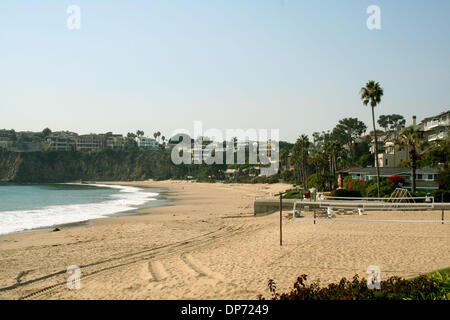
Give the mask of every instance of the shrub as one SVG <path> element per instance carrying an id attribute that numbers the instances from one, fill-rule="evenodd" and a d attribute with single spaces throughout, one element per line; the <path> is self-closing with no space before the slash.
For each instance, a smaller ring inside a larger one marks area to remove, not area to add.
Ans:
<path id="1" fill-rule="evenodd" d="M 440 186 L 441 189 L 448 190 L 450 189 L 450 170 L 448 169 L 446 169 L 446 170 L 440 173 L 438 177 L 438 179 Z"/>
<path id="2" fill-rule="evenodd" d="M 438 190 L 433 194 L 434 198 L 434 201 L 437 202 L 450 202 L 450 191 L 448 190 Z"/>
<path id="3" fill-rule="evenodd" d="M 267 181 L 269 184 L 278 183 L 280 182 L 280 178 L 278 174 L 276 175 L 274 175 L 267 177 Z"/>
<path id="4" fill-rule="evenodd" d="M 312 174 L 308 176 L 306 180 L 306 184 L 307 188 L 311 188 L 316 187 L 317 177 L 317 175 L 316 174 Z"/>
<path id="5" fill-rule="evenodd" d="M 418 191 L 414 192 L 410 192 L 411 196 L 414 197 L 424 197 L 428 194 L 425 192 L 421 191 Z"/>
<path id="6" fill-rule="evenodd" d="M 291 189 L 287 191 L 285 195 L 283 195 L 283 198 L 286 199 L 301 199 L 303 196 L 301 191 L 296 189 Z"/>
<path id="7" fill-rule="evenodd" d="M 348 175 L 350 176 L 346 176 L 343 180 L 343 186 L 347 186 L 348 183 L 352 180 L 353 180 L 352 176 Z"/>
<path id="8" fill-rule="evenodd" d="M 406 280 L 399 277 L 391 277 L 380 283 L 380 289 L 369 289 L 365 278 L 360 279 L 356 274 L 351 281 L 343 278 L 337 283 L 332 283 L 325 287 L 321 287 L 318 281 L 315 281 L 310 284 L 306 284 L 307 279 L 307 275 L 304 274 L 298 277 L 291 290 L 285 293 L 278 293 L 275 282 L 271 279 L 268 282 L 268 288 L 272 295 L 271 300 L 379 300 L 448 300 L 450 297 L 450 282 L 448 274 L 440 274 L 438 272 L 428 276 L 422 275 L 414 279 Z M 263 296 L 259 295 L 259 300 L 264 300 Z"/>
<path id="9" fill-rule="evenodd" d="M 390 177 L 389 177 L 388 181 L 392 183 L 397 186 L 400 184 L 404 184 L 405 182 L 405 178 L 404 178 L 400 176 L 392 176 Z"/>
<path id="10" fill-rule="evenodd" d="M 380 197 L 385 197 L 390 196 L 395 189 L 395 185 L 394 184 L 390 182 L 385 180 L 381 180 L 380 183 Z M 368 197 L 378 197 L 377 187 L 377 183 L 376 182 L 372 184 L 371 184 L 367 187 L 365 191 L 365 195 Z"/>
<path id="11" fill-rule="evenodd" d="M 358 179 L 352 179 L 345 185 L 347 190 L 354 191 L 359 191 L 361 194 L 366 187 L 366 181 Z"/>
<path id="12" fill-rule="evenodd" d="M 365 191 L 366 198 L 367 197 L 376 197 L 378 196 L 377 189 L 377 185 L 376 183 L 374 184 L 370 184 Z"/>
<path id="13" fill-rule="evenodd" d="M 361 197 L 361 192 L 356 190 L 337 189 L 335 190 L 333 190 L 330 194 L 330 196 L 335 197 Z"/>

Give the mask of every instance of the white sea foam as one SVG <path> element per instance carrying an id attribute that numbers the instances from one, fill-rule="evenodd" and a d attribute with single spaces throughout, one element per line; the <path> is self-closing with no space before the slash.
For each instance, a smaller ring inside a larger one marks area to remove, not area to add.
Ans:
<path id="1" fill-rule="evenodd" d="M 140 188 L 125 186 L 91 184 L 91 186 L 106 187 L 119 189 L 119 193 L 111 195 L 109 200 L 98 203 L 63 205 L 50 206 L 39 209 L 18 211 L 9 211 L 1 212 L 0 234 L 4 234 L 38 228 L 70 223 L 86 221 L 87 220 L 105 217 L 112 214 L 134 209 L 139 206 L 149 201 L 155 200 L 158 193 L 144 192 Z"/>

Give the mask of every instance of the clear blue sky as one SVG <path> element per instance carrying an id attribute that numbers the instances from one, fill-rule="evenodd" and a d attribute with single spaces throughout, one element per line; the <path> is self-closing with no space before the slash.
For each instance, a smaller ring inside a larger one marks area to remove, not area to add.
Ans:
<path id="1" fill-rule="evenodd" d="M 344 117 L 357 117 L 370 126 L 370 112 L 360 103 L 359 90 L 369 79 L 379 81 L 385 89 L 385 95 L 375 114 L 399 113 L 409 121 L 414 114 L 420 119 L 450 109 L 450 1 L 319 0 L 163 0 L 144 1 L 32 0 L 0 0 L 0 128 L 13 128 L 19 130 L 65 129 L 82 133 L 111 131 L 124 134 L 141 129 L 149 135 L 158 130 L 167 136 L 176 128 L 193 130 L 193 120 L 202 120 L 204 128 L 279 128 L 282 140 L 294 141 L 300 134 L 331 129 Z M 366 9 L 371 3 L 381 7 L 382 30 L 369 31 L 366 26 Z M 66 26 L 67 7 L 73 4 L 81 7 L 81 30 L 69 31 Z"/>

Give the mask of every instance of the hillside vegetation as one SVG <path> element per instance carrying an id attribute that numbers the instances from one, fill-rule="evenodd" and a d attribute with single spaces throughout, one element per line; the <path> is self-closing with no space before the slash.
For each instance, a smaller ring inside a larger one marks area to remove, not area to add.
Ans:
<path id="1" fill-rule="evenodd" d="M 81 180 L 102 180 L 107 181 L 118 180 L 127 181 L 125 180 L 164 179 L 184 176 L 186 170 L 185 166 L 174 166 L 170 160 L 170 152 L 159 150 L 154 151 L 133 149 L 116 151 L 106 149 L 102 151 L 90 153 L 59 151 L 53 151 L 20 153 L 4 151 L 0 151 L 0 181 L 7 182 L 63 182 Z"/>

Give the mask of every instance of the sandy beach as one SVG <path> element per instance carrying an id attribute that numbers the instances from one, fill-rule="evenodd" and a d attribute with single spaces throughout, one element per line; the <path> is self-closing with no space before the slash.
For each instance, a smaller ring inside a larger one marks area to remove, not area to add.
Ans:
<path id="1" fill-rule="evenodd" d="M 137 210 L 143 215 L 115 217 L 95 220 L 87 225 L 63 229 L 57 232 L 46 230 L 0 236 L 0 299 L 256 299 L 259 293 L 268 297 L 267 282 L 272 277 L 282 291 L 290 287 L 300 274 L 307 274 L 310 280 L 319 279 L 324 284 L 357 274 L 365 278 L 368 265 L 380 266 L 383 280 L 392 275 L 408 277 L 450 266 L 450 224 L 430 223 L 371 223 L 320 221 L 314 225 L 312 221 L 295 221 L 290 218 L 291 212 L 284 212 L 283 229 L 284 246 L 279 245 L 279 213 L 258 217 L 253 216 L 253 202 L 256 197 L 266 197 L 291 187 L 285 184 L 215 184 L 174 181 L 143 181 L 116 184 L 168 189 L 167 198 L 174 200 L 175 205 Z M 440 219 L 441 211 L 417 212 L 370 212 L 367 217 L 385 219 Z M 75 264 L 81 268 L 81 289 L 69 290 L 66 285 L 67 267 Z"/>

